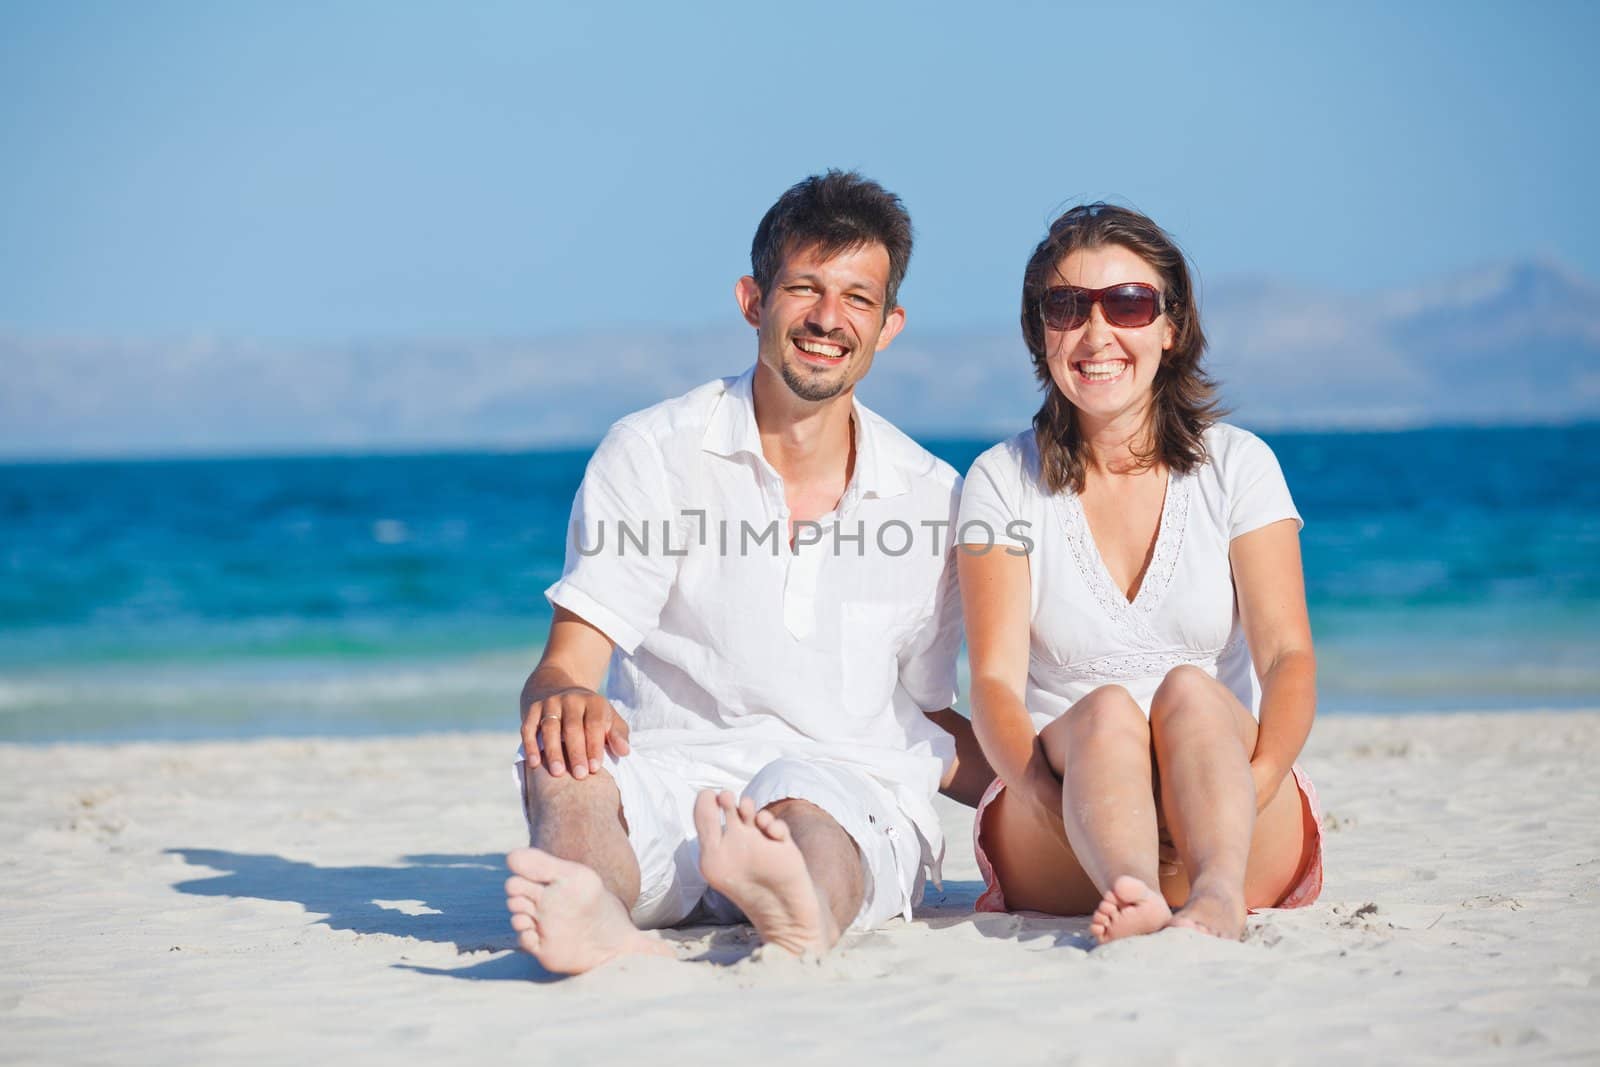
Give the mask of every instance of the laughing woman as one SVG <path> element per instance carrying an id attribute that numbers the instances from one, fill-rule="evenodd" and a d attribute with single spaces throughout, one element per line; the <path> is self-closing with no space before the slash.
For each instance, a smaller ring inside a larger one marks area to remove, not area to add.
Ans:
<path id="1" fill-rule="evenodd" d="M 1057 218 L 1026 265 L 1021 328 L 1046 398 L 1030 429 L 982 454 L 967 477 L 962 499 L 960 575 L 968 629 L 975 729 L 997 774 L 974 823 L 977 855 L 987 886 L 978 908 L 1092 916 L 1091 931 L 1100 942 L 1180 925 L 1233 940 L 1242 937 L 1247 909 L 1307 905 L 1321 887 L 1321 840 L 1314 788 L 1295 763 L 1315 715 L 1315 668 L 1299 553 L 1300 521 L 1273 453 L 1255 436 L 1217 421 L 1213 386 L 1199 365 L 1205 344 L 1185 257 L 1155 222 L 1131 210 L 1094 203 Z"/>

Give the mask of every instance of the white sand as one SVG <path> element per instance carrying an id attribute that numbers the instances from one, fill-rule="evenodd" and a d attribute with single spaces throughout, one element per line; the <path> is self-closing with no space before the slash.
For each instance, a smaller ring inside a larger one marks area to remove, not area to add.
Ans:
<path id="1" fill-rule="evenodd" d="M 916 919 L 857 939 L 818 966 L 754 957 L 747 928 L 678 932 L 682 952 L 715 962 L 626 961 L 575 979 L 551 981 L 515 950 L 503 910 L 501 854 L 523 835 L 506 765 L 511 735 L 0 749 L 0 1062 L 47 1063 L 369 1062 L 600 1063 L 907 1061 L 991 1067 L 1012 1063 L 1600 1062 L 1600 737 L 1600 713 L 1323 718 L 1305 760 L 1322 793 L 1328 825 L 1324 898 L 1310 909 L 1257 916 L 1243 945 L 1176 931 L 1088 951 L 1084 921 L 971 913 L 978 886 L 969 843 L 970 811 L 944 804 L 950 847 L 944 893 L 933 892 Z"/>

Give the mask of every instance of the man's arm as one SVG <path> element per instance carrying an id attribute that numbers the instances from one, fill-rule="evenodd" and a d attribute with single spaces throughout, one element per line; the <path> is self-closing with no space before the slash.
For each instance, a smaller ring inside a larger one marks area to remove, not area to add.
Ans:
<path id="1" fill-rule="evenodd" d="M 607 745 L 617 757 L 628 753 L 628 726 L 597 690 L 604 678 L 614 644 L 604 633 L 568 610 L 557 606 L 545 652 L 523 687 L 521 699 L 521 731 L 526 766 L 530 770 L 544 763 L 550 775 L 560 777 L 570 766 L 574 778 L 580 779 L 600 770 L 603 750 Z"/>
<path id="2" fill-rule="evenodd" d="M 948 709 L 924 713 L 927 718 L 954 738 L 957 756 L 941 782 L 940 790 L 943 794 L 965 805 L 975 808 L 995 776 L 984 755 L 969 720 L 954 710 Z"/>

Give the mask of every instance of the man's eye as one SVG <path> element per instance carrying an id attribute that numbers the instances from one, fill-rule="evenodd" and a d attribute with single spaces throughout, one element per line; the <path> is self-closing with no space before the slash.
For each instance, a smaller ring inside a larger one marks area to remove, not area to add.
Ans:
<path id="1" fill-rule="evenodd" d="M 855 305 L 864 309 L 870 309 L 876 306 L 874 301 L 870 298 L 861 294 L 851 294 L 846 298 Z"/>
<path id="2" fill-rule="evenodd" d="M 787 288 L 789 292 L 799 295 L 808 295 L 815 291 L 813 287 L 808 285 L 801 284 L 799 285 L 792 285 Z"/>

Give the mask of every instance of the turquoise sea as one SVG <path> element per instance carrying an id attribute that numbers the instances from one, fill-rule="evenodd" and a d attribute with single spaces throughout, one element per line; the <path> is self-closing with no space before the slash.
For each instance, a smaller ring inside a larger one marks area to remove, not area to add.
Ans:
<path id="1" fill-rule="evenodd" d="M 559 575 L 565 522 L 587 451 L 0 464 L 0 740 L 47 741 L 389 733 L 516 727 L 518 689 L 536 659 L 550 615 L 541 591 Z M 1328 713 L 1484 708 L 1600 707 L 1600 423 L 1573 427 L 1429 429 L 1396 433 L 1268 433 L 1307 523 L 1303 538 L 1309 595 L 1319 654 L 1321 709 Z M 963 471 L 989 440 L 931 441 L 928 446 Z"/>

